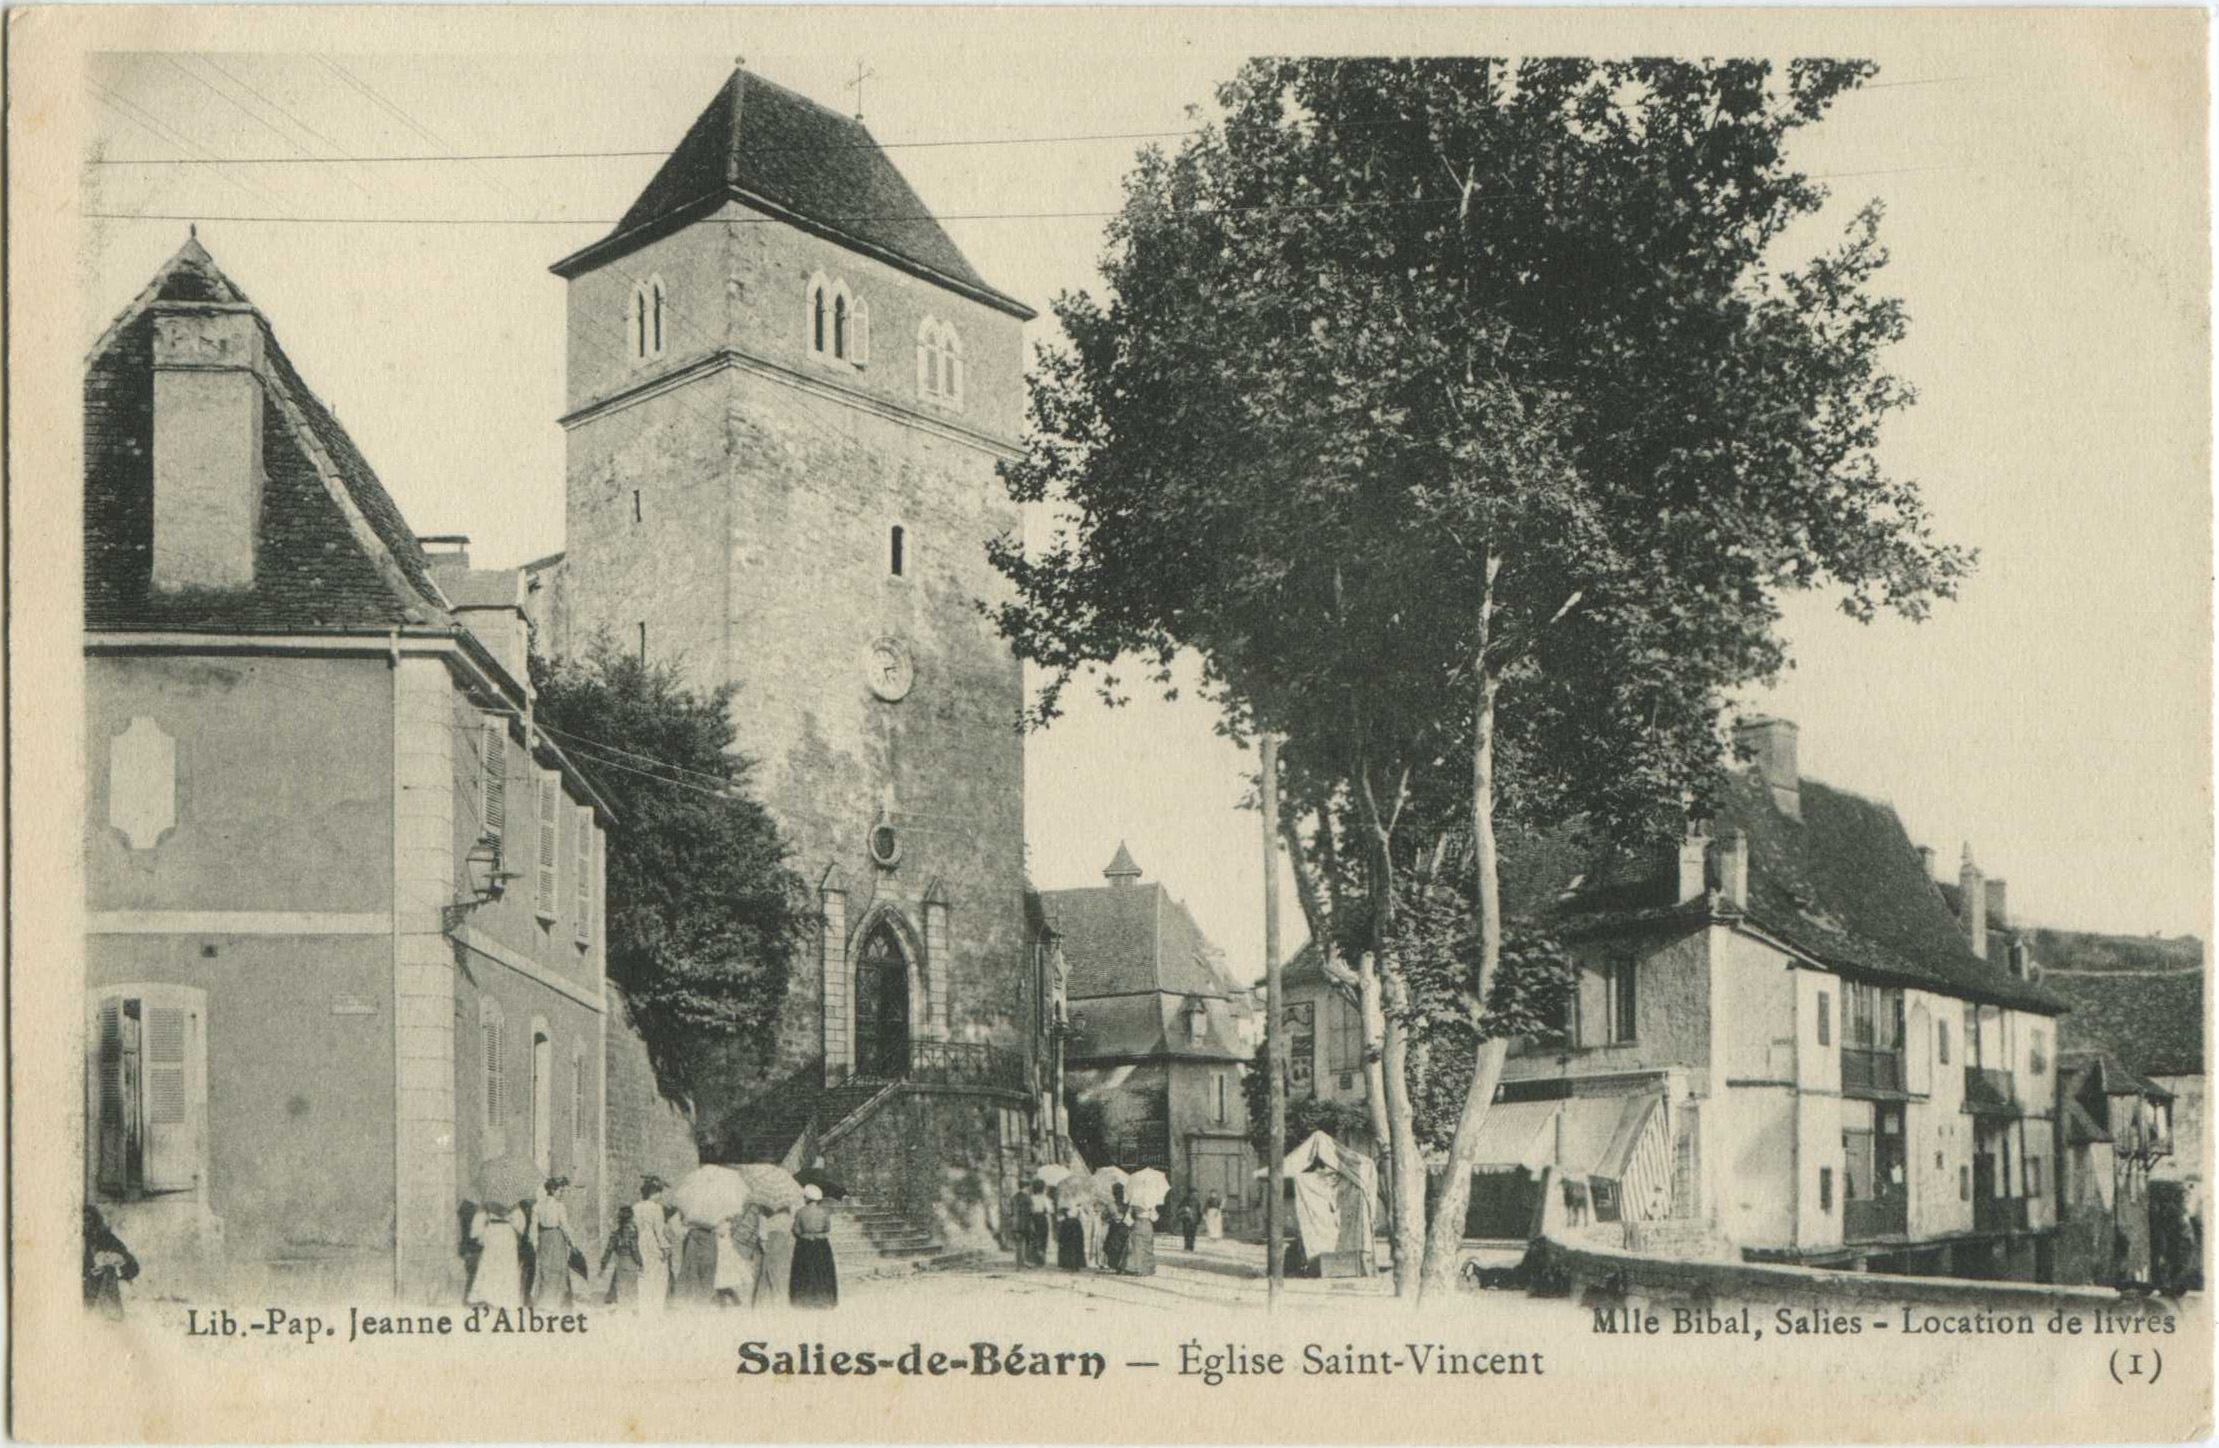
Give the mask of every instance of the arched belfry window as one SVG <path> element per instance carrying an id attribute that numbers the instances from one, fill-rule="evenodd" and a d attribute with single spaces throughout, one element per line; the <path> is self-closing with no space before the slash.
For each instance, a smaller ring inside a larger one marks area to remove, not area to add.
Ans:
<path id="1" fill-rule="evenodd" d="M 812 278 L 807 291 L 807 311 L 805 319 L 809 350 L 820 355 L 826 353 L 828 340 L 828 302 L 829 284 L 822 276 Z"/>
<path id="2" fill-rule="evenodd" d="M 921 324 L 918 335 L 918 392 L 923 400 L 947 408 L 960 408 L 963 396 L 963 348 L 960 335 L 953 326 L 929 317 Z"/>
<path id="3" fill-rule="evenodd" d="M 636 362 L 662 356 L 665 347 L 667 303 L 664 284 L 659 276 L 634 285 L 626 319 L 630 357 Z"/>
<path id="4" fill-rule="evenodd" d="M 909 963 L 892 922 L 881 920 L 867 933 L 857 957 L 854 998 L 856 1073 L 863 1078 L 900 1079 L 907 1075 L 910 1037 Z"/>
<path id="5" fill-rule="evenodd" d="M 848 301 L 845 296 L 836 294 L 833 305 L 833 336 L 832 351 L 834 357 L 844 359 L 848 354 L 849 338 L 848 334 L 849 314 Z"/>

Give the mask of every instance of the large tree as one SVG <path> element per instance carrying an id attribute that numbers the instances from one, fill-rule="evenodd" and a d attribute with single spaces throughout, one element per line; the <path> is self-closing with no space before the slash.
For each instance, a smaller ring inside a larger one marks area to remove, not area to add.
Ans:
<path id="1" fill-rule="evenodd" d="M 790 848 L 772 817 L 747 791 L 750 761 L 735 751 L 729 688 L 706 694 L 689 688 L 674 664 L 649 664 L 600 637 L 581 655 L 552 662 L 534 655 L 535 718 L 610 799 L 617 818 L 608 842 L 606 870 L 608 969 L 630 1006 L 664 1090 L 675 1097 L 694 1098 L 717 1061 L 766 1047 L 786 996 L 790 959 L 814 927 L 803 882 L 787 864 Z"/>
<path id="2" fill-rule="evenodd" d="M 1871 288 L 1884 259 L 1876 205 L 1859 212 L 1833 248 L 1798 260 L 1775 255 L 1789 225 L 1820 210 L 1826 191 L 1789 164 L 1785 143 L 1873 70 L 1857 62 L 1683 62 L 1299 60 L 1254 61 L 1218 93 L 1224 115 L 1171 154 L 1142 153 L 1103 261 L 1107 295 L 1058 298 L 1066 345 L 1046 350 L 1032 380 L 1030 449 L 1006 474 L 1015 498 L 1057 503 L 1065 520 L 1044 550 L 1005 540 L 995 557 L 1017 589 L 997 618 L 1021 654 L 1046 670 L 1034 722 L 1052 720 L 1068 682 L 1096 665 L 1105 698 L 1125 696 L 1114 661 L 1136 657 L 1160 679 L 1190 650 L 1231 731 L 1283 736 L 1283 784 L 1311 925 L 1379 1028 L 1377 1095 L 1390 1149 L 1398 1289 L 1452 1281 L 1477 1136 L 1530 992 L 1505 986 L 1504 960 L 1553 958 L 1505 922 L 1499 838 L 1580 820 L 1594 836 L 1635 844 L 1668 804 L 1713 786 L 1726 694 L 1782 667 L 1776 600 L 1783 590 L 1829 585 L 1861 619 L 1885 607 L 1916 618 L 1970 566 L 1966 554 L 1931 539 L 1917 487 L 1884 472 L 1874 454 L 1881 420 L 1912 397 L 1879 358 L 1905 328 L 1901 306 Z M 1463 1084 L 1421 1272 L 1418 1214 L 1424 1195 L 1413 1092 L 1436 1070 Z M 1445 980 L 1405 951 L 1407 893 L 1451 890 L 1471 912 L 1470 946 Z M 1331 908 L 1335 872 L 1361 880 L 1360 909 Z"/>

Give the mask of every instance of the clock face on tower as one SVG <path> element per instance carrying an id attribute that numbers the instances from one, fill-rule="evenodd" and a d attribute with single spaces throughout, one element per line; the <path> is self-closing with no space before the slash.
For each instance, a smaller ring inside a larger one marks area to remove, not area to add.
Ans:
<path id="1" fill-rule="evenodd" d="M 887 702 L 897 702 L 909 694 L 914 682 L 914 666 L 908 650 L 900 640 L 888 636 L 875 639 L 864 652 L 864 668 L 866 681 L 873 694 Z"/>

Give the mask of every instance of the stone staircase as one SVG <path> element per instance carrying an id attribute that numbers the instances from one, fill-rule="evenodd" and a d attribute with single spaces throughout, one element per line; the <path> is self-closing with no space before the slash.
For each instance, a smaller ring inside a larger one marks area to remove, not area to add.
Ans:
<path id="1" fill-rule="evenodd" d="M 813 1123 L 821 1140 L 824 1133 L 862 1107 L 883 1089 L 884 1083 L 848 1083 L 829 1088 L 804 1081 L 792 1081 L 764 1093 L 733 1115 L 728 1126 L 728 1158 L 736 1161 L 781 1162 Z"/>
<path id="2" fill-rule="evenodd" d="M 930 1231 L 893 1209 L 876 1206 L 866 1201 L 852 1198 L 835 1203 L 830 1241 L 842 1274 L 905 1273 L 941 1253 L 941 1245 Z"/>

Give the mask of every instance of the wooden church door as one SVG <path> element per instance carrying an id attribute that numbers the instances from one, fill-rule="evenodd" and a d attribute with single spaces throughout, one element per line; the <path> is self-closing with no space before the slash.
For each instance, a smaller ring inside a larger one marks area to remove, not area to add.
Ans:
<path id="1" fill-rule="evenodd" d="M 909 1047 L 909 990 L 907 962 L 890 926 L 882 922 L 868 936 L 859 957 L 855 981 L 856 1067 L 858 1076 L 876 1079 L 900 1079 L 906 1075 Z"/>

